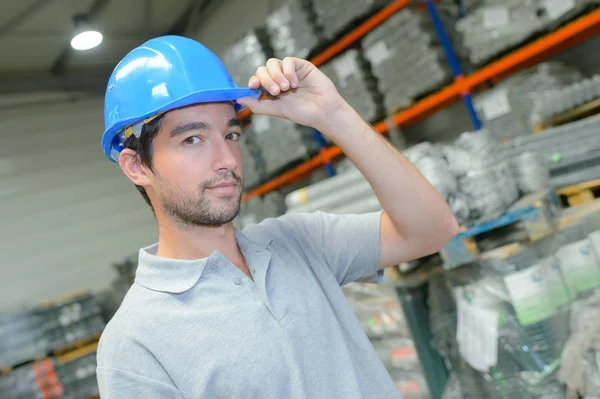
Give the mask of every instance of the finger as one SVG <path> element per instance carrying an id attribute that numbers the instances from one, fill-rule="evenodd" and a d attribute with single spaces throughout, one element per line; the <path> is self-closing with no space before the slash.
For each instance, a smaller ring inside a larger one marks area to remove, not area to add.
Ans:
<path id="1" fill-rule="evenodd" d="M 309 61 L 302 59 L 294 57 L 288 57 L 291 59 L 290 64 L 293 64 L 293 69 L 298 80 L 298 81 L 302 81 L 312 71 L 317 67 Z"/>
<path id="2" fill-rule="evenodd" d="M 295 60 L 291 57 L 285 57 L 282 62 L 283 73 L 284 75 L 290 83 L 291 88 L 298 88 L 298 79 L 295 68 Z"/>
<path id="3" fill-rule="evenodd" d="M 277 100 L 262 99 L 258 99 L 251 97 L 244 97 L 237 100 L 237 103 L 243 106 L 248 108 L 255 114 L 261 114 L 265 115 L 278 116 L 278 113 L 274 103 Z"/>
<path id="4" fill-rule="evenodd" d="M 267 90 L 270 94 L 274 96 L 278 95 L 281 91 L 279 85 L 274 82 L 269 73 L 269 72 L 265 66 L 257 68 L 256 76 L 260 79 L 261 86 Z"/>
<path id="5" fill-rule="evenodd" d="M 256 76 L 252 76 L 249 80 L 248 86 L 252 89 L 256 89 L 260 88 L 261 84 L 261 83 L 260 79 Z"/>
<path id="6" fill-rule="evenodd" d="M 280 87 L 281 91 L 286 91 L 290 88 L 290 83 L 286 77 L 283 72 L 282 63 L 280 59 L 272 58 L 267 61 L 266 66 L 269 73 L 271 77 L 274 81 Z"/>

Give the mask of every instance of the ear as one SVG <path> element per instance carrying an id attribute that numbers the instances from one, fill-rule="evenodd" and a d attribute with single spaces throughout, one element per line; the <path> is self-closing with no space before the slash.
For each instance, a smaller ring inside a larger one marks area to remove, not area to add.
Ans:
<path id="1" fill-rule="evenodd" d="M 124 173 L 129 179 L 133 183 L 138 186 L 146 187 L 150 185 L 150 181 L 147 174 L 147 168 L 142 165 L 139 155 L 133 149 L 126 148 L 121 151 L 119 158 L 119 164 Z"/>

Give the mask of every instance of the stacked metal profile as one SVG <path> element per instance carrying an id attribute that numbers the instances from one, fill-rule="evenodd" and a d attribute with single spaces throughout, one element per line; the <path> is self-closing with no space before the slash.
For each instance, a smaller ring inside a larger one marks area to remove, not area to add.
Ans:
<path id="1" fill-rule="evenodd" d="M 266 26 L 275 57 L 282 59 L 289 56 L 305 58 L 316 48 L 322 43 L 323 39 L 322 30 L 316 22 L 316 15 L 312 6 L 312 0 L 287 0 L 267 17 Z"/>
<path id="2" fill-rule="evenodd" d="M 96 393 L 95 367 L 93 377 L 85 375 L 86 382 L 80 382 L 77 374 L 67 378 L 68 369 L 60 371 L 62 366 L 51 358 L 44 361 L 31 364 L 32 359 L 46 357 L 54 351 L 100 333 L 106 326 L 96 299 L 88 293 L 73 298 L 0 316 L 0 368 L 23 365 L 0 377 L 0 398 L 19 398 L 40 397 L 61 398 L 68 393 L 66 388 L 73 386 L 73 395 L 63 397 L 74 398 L 81 398 L 82 388 L 87 392 Z M 65 376 L 66 382 L 61 380 L 58 375 Z"/>
<path id="3" fill-rule="evenodd" d="M 354 49 L 349 49 L 326 64 L 320 67 L 320 70 L 332 80 L 341 96 L 367 121 L 374 121 L 381 118 L 384 113 L 383 102 L 383 98 L 377 87 L 377 83 L 363 54 L 360 50 Z"/>
<path id="4" fill-rule="evenodd" d="M 51 351 L 102 331 L 105 325 L 100 308 L 92 295 L 84 295 L 72 300 L 50 306 L 41 306 L 0 316 L 0 367 L 8 367 L 46 354 Z"/>
<path id="5" fill-rule="evenodd" d="M 313 212 L 318 210 L 326 212 L 341 214 L 358 214 L 381 210 L 381 206 L 374 193 L 370 185 L 357 168 L 353 167 L 335 176 L 295 191 L 289 194 L 285 198 L 285 203 L 287 207 L 287 213 Z"/>
<path id="6" fill-rule="evenodd" d="M 270 45 L 268 35 L 264 28 L 258 27 L 249 31 L 225 51 L 221 58 L 235 83 L 239 86 L 247 86 L 250 77 L 253 76 L 258 68 L 266 64 L 267 60 L 273 56 L 273 51 Z"/>
<path id="7" fill-rule="evenodd" d="M 370 63 L 373 73 L 377 79 L 378 89 L 383 95 L 385 109 L 390 112 L 396 109 L 407 107 L 417 98 L 440 87 L 451 80 L 452 74 L 446 61 L 443 49 L 439 46 L 436 33 L 426 13 L 407 8 L 398 12 L 367 34 L 361 42 L 365 57 Z"/>
<path id="8" fill-rule="evenodd" d="M 42 335 L 39 327 L 40 323 L 39 317 L 29 309 L 25 309 L 0 315 L 0 369 L 31 359 L 40 354 L 46 353 L 48 348 L 48 342 Z"/>
<path id="9" fill-rule="evenodd" d="M 96 375 L 96 353 L 92 352 L 74 360 L 64 363 L 52 357 L 38 362 L 21 366 L 4 375 L 0 376 L 0 397 L 7 399 L 42 398 L 49 399 L 75 399 L 90 398 L 98 394 L 98 389 Z"/>
<path id="10" fill-rule="evenodd" d="M 541 32 L 556 28 L 556 26 L 575 17 L 580 14 L 591 5 L 597 4 L 597 0 L 572 0 L 568 1 L 528 0 L 492 0 L 486 2 L 482 5 L 457 22 L 456 29 L 461 35 L 463 49 L 472 63 L 478 65 L 486 62 L 498 55 L 520 44 Z"/>
<path id="11" fill-rule="evenodd" d="M 386 4 L 389 0 L 312 0 L 319 24 L 323 29 L 323 33 L 327 39 L 334 39 L 340 33 L 350 26 L 353 22 L 368 14 L 374 10 Z"/>
<path id="12" fill-rule="evenodd" d="M 102 316 L 102 311 L 96 300 L 90 293 L 55 305 L 39 307 L 33 311 L 39 321 L 38 326 L 42 332 L 41 335 L 47 343 L 47 349 L 50 351 L 78 341 L 99 333 L 105 328 L 105 322 Z"/>
<path id="13" fill-rule="evenodd" d="M 96 369 L 97 365 L 96 358 L 96 353 L 93 352 L 89 354 L 68 362 L 57 364 L 56 371 L 59 380 L 63 387 L 64 393 L 61 399 L 73 399 L 90 398 L 98 394 L 98 387 L 96 375 Z"/>
<path id="14" fill-rule="evenodd" d="M 303 135 L 298 125 L 286 119 L 279 118 L 256 114 L 252 116 L 252 122 L 250 126 L 246 128 L 244 134 L 254 144 L 249 144 L 253 149 L 257 166 L 257 172 L 261 173 L 260 163 L 256 158 L 260 157 L 264 163 L 264 171 L 268 174 L 273 174 L 277 173 L 284 167 L 295 161 L 302 160 L 307 154 L 307 148 L 304 143 Z M 261 151 L 258 155 L 256 150 Z"/>
<path id="15" fill-rule="evenodd" d="M 343 290 L 365 332 L 369 338 L 375 350 L 394 381 L 400 393 L 404 399 L 427 399 L 431 398 L 411 334 L 409 330 L 392 281 L 384 280 L 382 284 L 374 286 L 355 283 L 344 285 Z"/>
<path id="16" fill-rule="evenodd" d="M 492 155 L 498 160 L 513 160 L 525 153 L 535 154 L 536 158 L 550 173 L 550 185 L 554 187 L 561 187 L 596 178 L 600 175 L 600 140 L 598 140 L 598 131 L 600 127 L 600 117 L 596 116 L 545 130 L 543 134 L 518 137 L 511 141 L 498 146 Z"/>
<path id="17" fill-rule="evenodd" d="M 531 116 L 534 110 L 534 102 L 535 94 L 558 88 L 581 79 L 581 73 L 575 69 L 556 62 L 546 62 L 510 77 L 495 87 L 475 96 L 474 104 L 485 128 L 490 131 L 495 139 L 499 141 L 524 135 L 532 132 Z"/>
<path id="18" fill-rule="evenodd" d="M 563 87 L 537 93 L 534 98 L 534 107 L 532 112 L 531 121 L 533 125 L 582 105 L 600 97 L 600 75 L 594 75 L 593 77 L 584 79 Z"/>

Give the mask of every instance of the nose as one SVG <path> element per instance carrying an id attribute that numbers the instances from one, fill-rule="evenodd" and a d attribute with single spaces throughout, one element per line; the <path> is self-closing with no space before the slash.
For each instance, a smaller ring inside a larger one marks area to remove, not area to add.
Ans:
<path id="1" fill-rule="evenodd" d="M 229 144 L 229 142 L 221 138 L 214 140 L 213 148 L 213 168 L 215 171 L 222 170 L 234 170 L 236 167 L 238 162 L 233 149 Z"/>

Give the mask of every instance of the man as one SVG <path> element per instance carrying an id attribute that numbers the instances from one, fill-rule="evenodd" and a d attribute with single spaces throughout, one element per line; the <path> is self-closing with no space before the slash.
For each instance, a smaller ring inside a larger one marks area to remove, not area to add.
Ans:
<path id="1" fill-rule="evenodd" d="M 104 332 L 98 350 L 98 376 L 101 398 L 395 398 L 398 392 L 355 317 L 339 286 L 356 280 L 378 282 L 384 268 L 438 251 L 457 231 L 457 223 L 441 196 L 397 150 L 391 146 L 342 99 L 329 79 L 311 63 L 297 58 L 271 59 L 249 81 L 250 88 L 237 88 L 216 56 L 200 44 L 189 39 L 171 36 L 154 39 L 132 51 L 117 67 L 108 84 L 105 108 L 106 131 L 102 141 L 106 156 L 115 161 L 151 204 L 159 226 L 158 244 L 140 250 L 136 279 L 120 308 Z M 285 215 L 238 231 L 231 225 L 240 208 L 243 172 L 238 140 L 242 132 L 235 111 L 244 105 L 255 113 L 271 115 L 318 129 L 338 144 L 371 184 L 384 210 L 373 214 L 337 216 L 322 213 Z M 257 99 L 262 90 L 270 95 L 268 99 Z"/>

